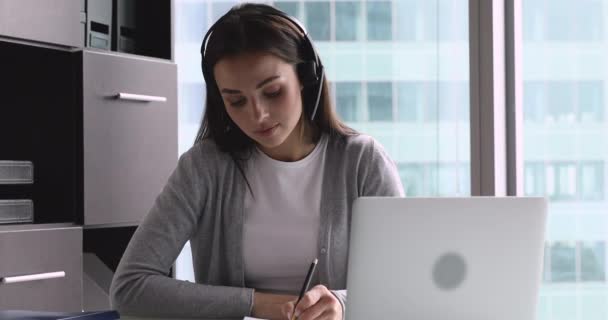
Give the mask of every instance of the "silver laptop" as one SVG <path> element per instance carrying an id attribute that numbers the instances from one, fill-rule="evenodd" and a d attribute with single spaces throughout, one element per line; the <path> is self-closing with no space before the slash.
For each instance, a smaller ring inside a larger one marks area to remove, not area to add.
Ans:
<path id="1" fill-rule="evenodd" d="M 544 198 L 522 197 L 471 197 L 467 198 L 360 198 L 355 201 L 353 208 L 347 282 L 348 296 L 346 311 L 346 320 L 392 319 L 425 320 L 535 320 L 542 266 L 547 203 Z"/>

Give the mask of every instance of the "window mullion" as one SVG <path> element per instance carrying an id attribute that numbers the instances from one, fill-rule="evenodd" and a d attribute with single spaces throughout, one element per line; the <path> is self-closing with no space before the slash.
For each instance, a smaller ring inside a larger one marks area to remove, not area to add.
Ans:
<path id="1" fill-rule="evenodd" d="M 505 0 L 469 0 L 470 90 L 471 116 L 470 120 L 471 132 L 471 196 L 507 196 L 507 128 L 505 91 L 505 4 Z"/>

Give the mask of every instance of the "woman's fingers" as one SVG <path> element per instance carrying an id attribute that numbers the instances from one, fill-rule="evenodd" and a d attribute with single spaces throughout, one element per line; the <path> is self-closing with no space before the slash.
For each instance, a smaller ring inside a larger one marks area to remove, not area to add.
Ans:
<path id="1" fill-rule="evenodd" d="M 300 320 L 317 320 L 322 319 L 330 315 L 335 313 L 333 308 L 331 299 L 328 297 L 322 297 L 317 303 L 310 307 L 304 310 L 297 319 Z M 334 318 L 327 318 L 330 319 L 336 319 Z"/>
<path id="2" fill-rule="evenodd" d="M 326 292 L 331 294 L 325 286 L 321 285 L 317 285 L 311 289 L 307 292 L 305 294 L 297 305 L 296 308 L 296 316 L 298 316 L 305 310 L 309 308 L 315 304 L 324 296 Z"/>
<path id="3" fill-rule="evenodd" d="M 281 307 L 281 311 L 284 316 L 289 320 L 290 320 L 294 310 L 296 300 L 295 300 L 283 304 Z"/>
<path id="4" fill-rule="evenodd" d="M 300 320 L 342 319 L 342 312 L 340 303 L 334 295 L 323 285 L 317 285 L 307 292 L 295 307 L 295 316 Z M 284 309 L 287 313 L 288 318 L 291 319 L 294 302 L 290 302 L 289 304 L 285 304 Z"/>

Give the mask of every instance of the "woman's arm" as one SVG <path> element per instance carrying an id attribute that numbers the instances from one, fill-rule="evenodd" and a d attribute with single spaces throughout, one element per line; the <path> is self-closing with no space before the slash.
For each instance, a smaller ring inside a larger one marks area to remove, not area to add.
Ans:
<path id="1" fill-rule="evenodd" d="M 132 237 L 116 271 L 110 290 L 111 306 L 122 314 L 163 317 L 242 317 L 250 314 L 253 302 L 253 290 L 244 288 L 204 285 L 173 279 L 168 276 L 169 271 L 186 242 L 196 230 L 203 204 L 207 198 L 210 175 L 202 166 L 200 159 L 202 151 L 198 144 L 181 157 L 176 168 L 151 209 Z"/>
<path id="2" fill-rule="evenodd" d="M 405 196 L 404 191 L 396 165 L 381 145 L 369 136 L 369 140 L 366 142 L 365 149 L 361 156 L 360 163 L 357 174 L 358 180 L 359 196 L 400 197 Z M 331 292 L 337 299 L 345 312 L 347 297 L 347 290 L 331 290 Z M 345 315 L 343 311 L 343 320 Z"/>
<path id="3" fill-rule="evenodd" d="M 401 197 L 405 196 L 404 191 L 398 171 L 394 162 L 379 143 L 370 137 L 370 141 L 366 151 L 362 156 L 361 163 L 358 174 L 359 178 L 359 196 L 365 196 L 396 197 Z"/>

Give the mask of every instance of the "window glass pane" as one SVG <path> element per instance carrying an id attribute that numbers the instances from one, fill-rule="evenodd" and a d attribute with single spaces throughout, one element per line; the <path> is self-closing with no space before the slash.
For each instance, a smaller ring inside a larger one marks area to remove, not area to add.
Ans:
<path id="1" fill-rule="evenodd" d="M 403 187 L 404 187 L 405 194 L 409 197 L 421 196 L 427 194 L 428 186 L 425 191 L 425 186 L 429 183 L 425 179 L 424 165 L 419 164 L 399 163 L 398 166 L 399 173 L 401 178 L 404 183 Z"/>
<path id="2" fill-rule="evenodd" d="M 543 84 L 538 82 L 531 81 L 524 84 L 524 94 L 523 101 L 525 106 L 524 111 L 524 117 L 525 121 L 536 122 L 541 122 L 545 120 L 544 107 L 547 103 L 545 102 L 546 94 Z"/>
<path id="3" fill-rule="evenodd" d="M 191 2 L 187 2 L 182 5 L 175 8 L 175 15 L 180 18 L 175 21 L 176 30 L 182 31 L 180 32 L 175 32 L 176 42 L 184 42 L 188 41 L 197 42 L 201 42 L 209 26 L 207 24 L 207 6 L 199 3 Z"/>
<path id="4" fill-rule="evenodd" d="M 604 200 L 604 165 L 603 161 L 595 161 L 589 162 L 581 163 L 580 170 L 579 189 L 580 193 L 580 199 L 587 201 L 595 201 Z"/>
<path id="5" fill-rule="evenodd" d="M 551 271 L 550 264 L 548 263 L 544 263 L 543 266 L 543 274 L 542 278 L 543 282 L 550 282 L 551 280 Z M 550 261 L 550 250 L 551 248 L 547 243 L 544 247 L 543 253 L 544 261 Z"/>
<path id="6" fill-rule="evenodd" d="M 599 81 L 587 81 L 578 83 L 577 101 L 579 116 L 579 121 L 584 122 L 593 122 L 600 123 L 604 121 L 604 112 L 603 107 L 604 103 L 603 90 L 603 82 Z"/>
<path id="7" fill-rule="evenodd" d="M 329 2 L 305 2 L 306 22 L 307 31 L 308 31 L 313 41 L 325 41 L 330 40 L 330 9 Z"/>
<path id="8" fill-rule="evenodd" d="M 214 22 L 216 21 L 222 16 L 229 11 L 232 7 L 238 3 L 237 1 L 212 1 L 211 4 L 212 21 Z"/>
<path id="9" fill-rule="evenodd" d="M 565 42 L 574 41 L 599 41 L 603 36 L 604 31 L 603 22 L 604 17 L 603 10 L 604 1 L 600 0 L 527 0 L 522 1 L 524 22 L 523 29 L 524 41 L 561 41 Z"/>
<path id="10" fill-rule="evenodd" d="M 605 253 L 605 242 L 598 242 L 592 243 L 584 242 L 581 246 L 581 281 L 605 281 L 606 260 Z"/>
<path id="11" fill-rule="evenodd" d="M 421 95 L 422 91 L 419 84 L 412 82 L 401 82 L 397 84 L 398 98 L 398 120 L 406 122 L 417 122 L 421 120 L 424 106 L 423 102 L 423 98 Z"/>
<path id="12" fill-rule="evenodd" d="M 548 121 L 552 123 L 558 122 L 563 123 L 573 123 L 576 119 L 574 100 L 574 84 L 570 82 L 552 81 L 547 83 L 548 87 L 548 91 L 547 95 L 548 99 L 547 113 Z"/>
<path id="13" fill-rule="evenodd" d="M 441 120 L 450 121 L 467 121 L 469 115 L 467 106 L 469 105 L 469 94 L 467 90 L 467 84 L 463 82 L 440 82 L 439 103 L 439 114 Z"/>
<path id="14" fill-rule="evenodd" d="M 437 41 L 437 22 L 438 18 L 437 11 L 437 1 L 408 0 L 394 1 L 396 10 L 395 14 L 396 34 L 396 40 L 403 41 Z M 463 10 L 468 10 L 466 5 Z"/>
<path id="15" fill-rule="evenodd" d="M 352 122 L 362 121 L 364 118 L 363 96 L 361 83 L 345 82 L 338 82 L 335 87 L 336 93 L 336 97 L 337 111 L 343 121 Z"/>
<path id="16" fill-rule="evenodd" d="M 605 114 L 605 94 L 608 72 L 606 68 L 606 41 L 605 27 L 608 17 L 608 0 L 523 0 L 522 5 L 522 31 L 523 125 L 524 195 L 547 196 L 549 201 L 546 242 L 551 247 L 549 256 L 545 257 L 545 265 L 549 267 L 550 275 L 542 285 L 539 302 L 539 320 L 565 319 L 574 320 L 603 319 L 608 317 L 608 286 L 605 275 L 605 244 L 608 237 L 608 213 L 604 187 L 606 183 L 604 164 L 608 155 L 605 146 L 607 136 Z"/>
<path id="17" fill-rule="evenodd" d="M 341 1 L 335 3 L 336 19 L 336 41 L 353 41 L 362 39 L 363 31 L 363 22 L 361 12 L 361 2 Z"/>
<path id="18" fill-rule="evenodd" d="M 368 83 L 368 103 L 369 121 L 392 121 L 393 117 L 392 112 L 392 84 L 387 82 L 381 83 Z"/>
<path id="19" fill-rule="evenodd" d="M 557 242 L 551 246 L 551 282 L 572 282 L 576 280 L 575 265 L 576 261 L 576 251 L 574 243 Z"/>
<path id="20" fill-rule="evenodd" d="M 391 11 L 392 13 L 391 2 L 385 1 L 369 1 L 366 3 L 367 9 L 367 40 L 392 40 L 392 18 Z"/>
<path id="21" fill-rule="evenodd" d="M 297 19 L 301 19 L 299 7 L 299 2 L 293 1 L 278 1 L 274 3 L 274 6 L 278 8 L 286 13 L 291 16 L 296 18 Z"/>
<path id="22" fill-rule="evenodd" d="M 466 24 L 459 23 L 463 16 L 468 15 L 468 0 L 438 0 L 440 3 L 438 10 L 438 18 L 442 23 L 439 24 L 439 41 L 466 41 L 468 30 Z M 437 2 L 435 1 L 427 1 L 430 3 Z"/>

